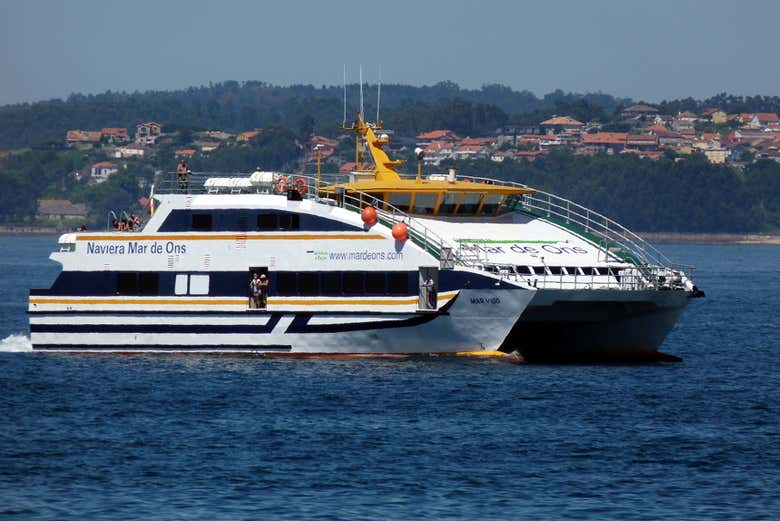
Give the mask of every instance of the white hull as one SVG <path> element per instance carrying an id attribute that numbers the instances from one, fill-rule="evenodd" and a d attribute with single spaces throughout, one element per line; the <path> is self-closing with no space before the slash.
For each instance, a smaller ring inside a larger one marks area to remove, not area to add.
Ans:
<path id="1" fill-rule="evenodd" d="M 497 350 L 533 297 L 535 291 L 519 290 L 462 290 L 452 304 L 437 311 L 400 313 L 261 312 L 249 311 L 233 313 L 201 313 L 194 311 L 184 314 L 136 312 L 118 314 L 107 311 L 100 313 L 30 313 L 31 339 L 35 350 L 90 352 L 187 352 L 325 354 L 377 354 L 442 353 L 464 351 Z"/>

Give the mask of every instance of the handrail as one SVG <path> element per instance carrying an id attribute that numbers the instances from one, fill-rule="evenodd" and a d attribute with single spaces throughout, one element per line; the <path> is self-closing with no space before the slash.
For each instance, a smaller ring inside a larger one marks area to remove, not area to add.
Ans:
<path id="1" fill-rule="evenodd" d="M 520 196 L 510 209 L 524 212 L 565 227 L 577 227 L 573 231 L 606 252 L 649 273 L 649 268 L 664 267 L 683 272 L 691 280 L 694 267 L 674 263 L 660 251 L 636 234 L 614 220 L 575 202 L 519 183 L 476 176 L 459 175 L 460 179 L 504 185 L 534 190 L 534 192 Z M 384 224 L 391 226 L 399 222 L 406 222 L 409 232 L 409 237 L 441 261 L 444 248 L 449 248 L 448 257 L 456 264 L 472 267 L 480 267 L 486 263 L 478 259 L 473 259 L 445 241 L 414 217 L 389 203 L 364 192 L 350 189 L 352 195 L 337 192 L 333 182 L 321 182 L 315 177 L 303 174 L 279 174 L 288 176 L 291 182 L 297 178 L 305 178 L 310 188 L 303 198 L 320 200 L 322 196 L 336 201 L 339 206 L 358 212 L 367 204 L 374 207 Z M 183 187 L 174 171 L 159 184 L 158 193 L 180 193 L 195 194 L 209 192 L 204 182 L 209 178 L 222 177 L 248 180 L 249 174 L 226 176 L 215 173 L 198 172 L 189 174 L 187 185 Z M 275 193 L 272 185 L 248 185 L 223 187 L 233 193 Z M 322 177 L 342 180 L 345 174 L 322 174 Z"/>
<path id="2" fill-rule="evenodd" d="M 539 190 L 524 184 L 481 177 L 460 175 L 459 178 L 480 182 L 485 181 L 534 190 L 532 194 L 524 194 L 514 208 L 549 220 L 555 223 L 558 219 L 564 220 L 564 225 L 574 224 L 584 229 L 585 237 L 616 256 L 617 252 L 611 251 L 614 246 L 629 254 L 626 260 L 637 266 L 661 266 L 673 268 L 686 273 L 690 278 L 694 267 L 674 263 L 663 253 L 633 232 L 617 222 L 597 212 L 575 202 L 550 193 Z M 607 244 L 600 244 L 586 235 L 593 235 L 597 239 L 604 240 Z"/>

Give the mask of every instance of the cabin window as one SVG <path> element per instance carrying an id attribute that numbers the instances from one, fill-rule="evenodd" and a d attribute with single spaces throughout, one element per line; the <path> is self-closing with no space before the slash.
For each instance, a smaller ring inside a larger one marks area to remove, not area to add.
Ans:
<path id="1" fill-rule="evenodd" d="M 341 295 L 341 272 L 322 272 L 321 285 L 323 295 Z"/>
<path id="2" fill-rule="evenodd" d="M 364 277 L 362 272 L 344 272 L 343 275 L 343 289 L 345 293 L 363 293 L 364 289 L 363 285 Z"/>
<path id="3" fill-rule="evenodd" d="M 458 209 L 458 215 L 471 215 L 475 214 L 479 206 L 480 201 L 484 194 L 478 193 L 476 194 L 464 194 L 463 199 Z"/>
<path id="4" fill-rule="evenodd" d="M 188 275 L 184 274 L 177 274 L 175 278 L 174 289 L 174 293 L 177 295 L 186 295 L 188 292 Z"/>
<path id="5" fill-rule="evenodd" d="M 404 212 L 408 211 L 410 206 L 411 194 L 409 193 L 388 193 L 387 203 L 394 206 L 400 210 Z"/>
<path id="6" fill-rule="evenodd" d="M 117 273 L 117 294 L 137 294 L 136 273 Z"/>
<path id="7" fill-rule="evenodd" d="M 194 295 L 209 295 L 209 275 L 190 275 L 189 286 L 189 294 Z"/>
<path id="8" fill-rule="evenodd" d="M 139 293 L 143 295 L 157 295 L 159 292 L 159 277 L 158 273 L 141 272 L 138 277 Z"/>
<path id="9" fill-rule="evenodd" d="M 385 293 L 385 276 L 384 272 L 367 272 L 365 278 L 365 289 L 366 293 L 371 294 L 378 294 L 380 295 Z"/>
<path id="10" fill-rule="evenodd" d="M 443 197 L 438 211 L 439 215 L 447 215 L 452 214 L 457 206 L 460 194 L 451 192 L 449 193 L 445 193 Z"/>
<path id="11" fill-rule="evenodd" d="M 300 230 L 300 214 L 284 212 L 282 213 L 262 213 L 257 216 L 257 229 L 263 231 L 290 230 Z"/>
<path id="12" fill-rule="evenodd" d="M 415 195 L 414 206 L 411 212 L 419 214 L 433 214 L 438 196 L 436 193 L 418 193 Z"/>
<path id="13" fill-rule="evenodd" d="M 210 231 L 212 228 L 212 214 L 192 214 L 191 218 L 192 230 Z"/>
<path id="14" fill-rule="evenodd" d="M 297 294 L 296 279 L 296 272 L 279 272 L 277 275 L 277 292 L 282 295 L 293 295 Z"/>
<path id="15" fill-rule="evenodd" d="M 319 293 L 318 274 L 315 272 L 302 272 L 298 274 L 298 287 L 300 295 L 316 295 Z"/>
<path id="16" fill-rule="evenodd" d="M 503 196 L 500 194 L 496 195 L 487 195 L 483 204 L 481 211 L 482 215 L 493 215 L 497 212 L 500 203 Z"/>
<path id="17" fill-rule="evenodd" d="M 406 272 L 389 272 L 387 275 L 387 283 L 388 293 L 392 295 L 402 295 L 408 293 L 408 277 Z"/>

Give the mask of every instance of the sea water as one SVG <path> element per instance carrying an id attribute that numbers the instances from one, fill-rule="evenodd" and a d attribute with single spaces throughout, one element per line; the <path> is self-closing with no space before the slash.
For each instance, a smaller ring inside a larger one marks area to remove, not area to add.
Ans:
<path id="1" fill-rule="evenodd" d="M 48 287 L 58 268 L 47 259 L 56 237 L 0 237 L 0 518 L 27 520 L 214 519 L 780 519 L 780 346 L 778 328 L 780 305 L 780 246 L 663 245 L 662 249 L 675 260 L 697 265 L 696 282 L 708 295 L 692 303 L 661 348 L 684 361 L 643 365 L 528 365 L 502 360 L 423 356 L 400 359 L 285 359 L 248 356 L 143 356 L 47 354 L 30 352 L 25 303 L 28 287 Z"/>

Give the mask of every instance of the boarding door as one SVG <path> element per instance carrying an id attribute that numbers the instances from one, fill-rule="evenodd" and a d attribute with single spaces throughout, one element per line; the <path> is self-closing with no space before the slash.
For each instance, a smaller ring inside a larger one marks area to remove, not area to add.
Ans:
<path id="1" fill-rule="evenodd" d="M 425 311 L 435 311 L 437 307 L 438 279 L 438 267 L 419 267 L 419 287 L 418 310 Z"/>
<path id="2" fill-rule="evenodd" d="M 270 275 L 267 266 L 249 267 L 246 285 L 248 300 L 248 309 L 253 310 L 263 310 L 267 308 L 267 300 L 270 287 L 270 283 L 269 279 Z"/>

